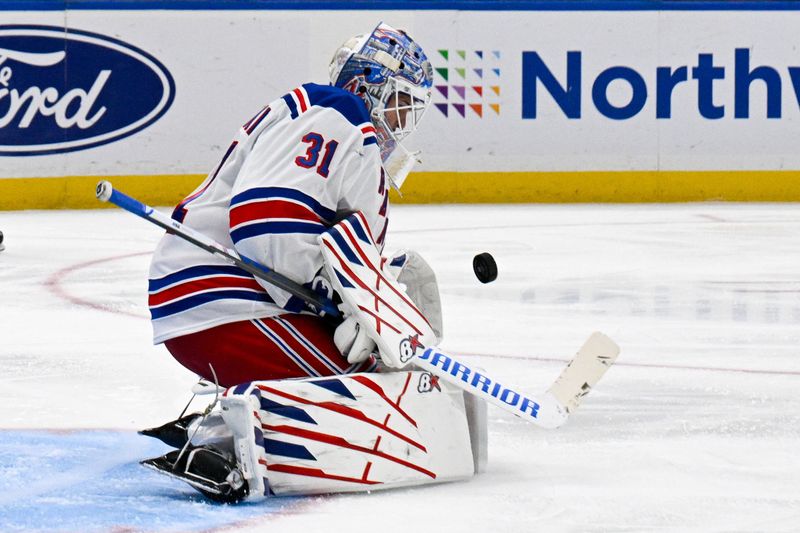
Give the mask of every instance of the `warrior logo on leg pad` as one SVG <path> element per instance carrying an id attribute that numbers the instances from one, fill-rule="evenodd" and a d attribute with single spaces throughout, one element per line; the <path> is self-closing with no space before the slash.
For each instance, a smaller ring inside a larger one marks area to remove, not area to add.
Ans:
<path id="1" fill-rule="evenodd" d="M 439 377 L 432 374 L 428 372 L 425 372 L 420 375 L 419 383 L 417 388 L 418 392 L 423 393 L 431 392 L 434 388 L 441 392 L 441 388 L 439 384 Z"/>

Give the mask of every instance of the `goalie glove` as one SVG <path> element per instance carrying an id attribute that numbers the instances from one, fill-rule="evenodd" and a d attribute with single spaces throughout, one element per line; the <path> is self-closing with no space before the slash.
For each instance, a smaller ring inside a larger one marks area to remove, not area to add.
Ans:
<path id="1" fill-rule="evenodd" d="M 412 250 L 401 250 L 394 253 L 387 261 L 384 269 L 393 275 L 405 290 L 407 295 L 426 318 L 436 335 L 436 344 L 442 343 L 443 335 L 443 328 L 441 302 L 438 285 L 434 271 L 420 254 Z"/>

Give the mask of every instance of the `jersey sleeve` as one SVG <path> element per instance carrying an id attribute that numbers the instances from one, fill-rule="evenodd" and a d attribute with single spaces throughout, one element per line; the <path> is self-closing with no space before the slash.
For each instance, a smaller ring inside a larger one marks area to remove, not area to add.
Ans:
<path id="1" fill-rule="evenodd" d="M 230 235 L 237 251 L 254 259 L 299 283 L 308 286 L 322 267 L 322 257 L 317 241 L 317 236 L 335 222 L 338 211 L 343 204 L 358 210 L 373 209 L 373 205 L 362 206 L 363 199 L 354 192 L 354 183 L 372 167 L 373 176 L 380 173 L 380 156 L 370 164 L 359 160 L 364 158 L 364 132 L 341 111 L 356 103 L 347 92 L 331 93 L 324 90 L 315 92 L 313 86 L 302 86 L 271 105 L 285 114 L 282 119 L 274 121 L 259 134 L 242 166 L 232 191 L 229 209 Z M 265 282 L 259 281 L 276 304 L 291 312 L 298 312 L 306 308 L 301 300 Z M 319 92 L 328 99 L 320 99 Z"/>
<path id="2" fill-rule="evenodd" d="M 379 252 L 382 252 L 388 227 L 388 217 L 389 197 L 388 184 L 382 167 L 378 164 L 376 169 L 375 163 L 363 156 L 352 158 L 346 172 L 345 183 L 338 207 L 338 212 L 348 214 L 359 210 L 365 217 Z"/>

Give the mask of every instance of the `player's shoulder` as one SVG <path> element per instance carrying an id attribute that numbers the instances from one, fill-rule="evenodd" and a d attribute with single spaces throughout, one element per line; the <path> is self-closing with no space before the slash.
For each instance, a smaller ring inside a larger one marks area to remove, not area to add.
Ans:
<path id="1" fill-rule="evenodd" d="M 370 122 L 369 112 L 363 100 L 354 94 L 337 87 L 308 83 L 294 89 L 282 97 L 291 111 L 292 118 L 296 118 L 314 107 L 329 109 L 339 114 L 353 126 L 358 128 L 365 124 Z"/>

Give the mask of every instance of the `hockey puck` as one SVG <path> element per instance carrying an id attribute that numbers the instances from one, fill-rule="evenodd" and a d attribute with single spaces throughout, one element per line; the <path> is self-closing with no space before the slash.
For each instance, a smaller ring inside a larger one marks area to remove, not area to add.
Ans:
<path id="1" fill-rule="evenodd" d="M 480 282 L 485 284 L 493 281 L 497 278 L 498 272 L 497 265 L 492 255 L 488 251 L 475 256 L 473 260 L 473 269 L 476 276 Z"/>
<path id="2" fill-rule="evenodd" d="M 5 248 L 4 244 L 3 246 L 3 241 L 4 237 L 2 231 L 0 231 L 0 251 L 3 251 Z"/>

